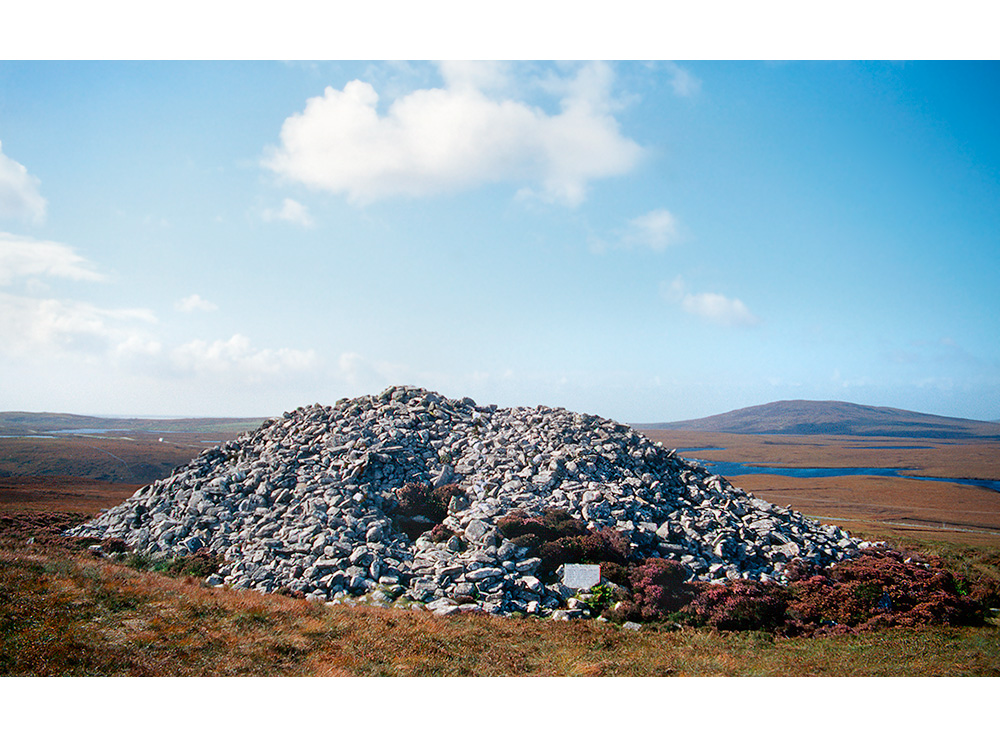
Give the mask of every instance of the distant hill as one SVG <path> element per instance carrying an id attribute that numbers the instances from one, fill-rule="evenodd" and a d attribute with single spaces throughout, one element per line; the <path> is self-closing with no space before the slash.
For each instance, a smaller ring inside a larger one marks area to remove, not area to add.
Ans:
<path id="1" fill-rule="evenodd" d="M 893 408 L 866 406 L 834 401 L 791 400 L 759 405 L 699 419 L 668 423 L 649 424 L 640 426 L 651 429 L 679 430 L 744 434 L 772 434 L 913 437 L 951 439 L 987 438 L 1000 440 L 1000 424 L 912 412 Z"/>
<path id="2" fill-rule="evenodd" d="M 68 433 L 90 430 L 102 432 L 122 431 L 129 432 L 240 432 L 257 428 L 265 418 L 184 418 L 180 419 L 116 418 L 97 417 L 62 413 L 34 412 L 0 412 L 0 435 L 34 435 L 50 433 Z"/>

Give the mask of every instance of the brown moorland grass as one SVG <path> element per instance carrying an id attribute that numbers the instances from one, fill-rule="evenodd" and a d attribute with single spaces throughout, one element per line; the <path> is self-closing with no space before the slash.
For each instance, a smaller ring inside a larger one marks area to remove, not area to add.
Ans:
<path id="1" fill-rule="evenodd" d="M 680 452 L 683 457 L 695 456 L 708 460 L 731 461 L 772 466 L 813 467 L 851 467 L 910 468 L 920 470 L 915 475 L 954 478 L 973 478 L 1000 479 L 1000 442 L 993 440 L 946 440 L 930 438 L 876 438 L 845 436 L 801 435 L 749 435 L 644 429 L 645 435 L 669 448 L 698 448 L 696 452 Z"/>
<path id="2" fill-rule="evenodd" d="M 94 516 L 102 510 L 116 506 L 133 494 L 139 487 L 133 483 L 111 482 L 68 476 L 11 476 L 0 478 L 0 513 L 28 511 L 35 512 L 71 512 Z"/>
<path id="3" fill-rule="evenodd" d="M 728 477 L 732 483 L 772 503 L 793 508 L 820 521 L 842 527 L 856 534 L 863 530 L 868 534 L 882 535 L 910 530 L 919 530 L 969 541 L 1000 544 L 1000 494 L 971 486 L 918 480 L 863 476 L 803 479 L 763 474 Z"/>
<path id="4" fill-rule="evenodd" d="M 70 476 L 117 482 L 134 483 L 137 487 L 169 474 L 172 469 L 189 461 L 205 449 L 236 437 L 238 433 L 232 432 L 192 433 L 173 433 L 163 436 L 154 433 L 136 432 L 126 436 L 99 435 L 54 437 L 50 438 L 16 437 L 0 438 L 0 476 Z"/>
<path id="5" fill-rule="evenodd" d="M 278 596 L 203 587 L 199 581 L 135 571 L 122 565 L 76 556 L 61 557 L 5 551 L 0 556 L 0 594 L 3 647 L 0 663 L 1 675 L 202 676 L 344 675 L 357 676 L 785 676 L 1000 675 L 1000 632 L 995 628 L 929 628 L 810 639 L 784 639 L 761 633 L 730 633 L 649 625 L 634 633 L 605 623 L 522 620 L 470 615 L 441 618 L 419 611 L 326 605 Z"/>
<path id="6" fill-rule="evenodd" d="M 328 675 L 733 676 L 823 676 L 1000 675 L 1000 630 L 995 626 L 898 629 L 861 634 L 791 639 L 753 632 L 731 633 L 648 624 L 636 633 L 598 622 L 559 622 L 466 615 L 442 618 L 420 611 L 325 605 L 286 597 L 206 587 L 200 580 L 134 570 L 121 563 L 93 558 L 75 542 L 58 536 L 58 531 L 129 496 L 136 486 L 48 476 L 31 479 L 0 477 L 0 675 L 224 675 L 233 676 Z M 990 499 L 976 496 L 957 502 L 971 487 L 860 477 L 822 479 L 746 476 L 733 481 L 777 503 L 790 505 L 810 515 L 851 517 L 845 525 L 853 533 L 944 558 L 956 573 L 1000 577 L 1000 537 L 986 530 L 993 507 L 970 506 Z M 985 525 L 979 534 L 932 527 L 939 517 L 951 525 Z M 784 448 L 778 457 L 756 456 L 757 462 L 772 463 L 809 451 Z M 930 442 L 892 439 L 895 445 L 926 445 Z M 837 456 L 830 440 L 823 459 Z M 725 460 L 754 460 L 727 452 Z M 801 465 L 831 465 L 810 460 Z"/>
<path id="7" fill-rule="evenodd" d="M 777 505 L 788 506 L 822 521 L 843 527 L 856 535 L 876 539 L 917 531 L 927 540 L 950 540 L 975 545 L 1000 546 L 1000 494 L 980 487 L 936 481 L 868 476 L 844 476 L 828 478 L 798 478 L 765 474 L 730 476 L 730 482 Z M 699 449 L 692 452 L 681 452 L 682 456 L 774 466 L 821 467 L 914 468 L 914 474 L 955 478 L 1000 478 L 1000 443 L 979 441 L 941 441 L 934 439 L 896 439 L 840 438 L 824 436 L 759 436 L 648 430 L 645 434 L 669 447 Z M 876 446 L 890 446 L 886 449 L 872 449 Z M 919 446 L 910 450 L 898 446 Z"/>

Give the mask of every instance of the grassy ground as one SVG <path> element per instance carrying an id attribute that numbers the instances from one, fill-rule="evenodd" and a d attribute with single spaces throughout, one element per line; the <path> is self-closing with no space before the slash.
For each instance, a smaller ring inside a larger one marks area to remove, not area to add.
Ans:
<path id="1" fill-rule="evenodd" d="M 96 561 L 7 554 L 0 557 L 0 599 L 3 603 L 1 673 L 5 675 L 204 676 L 346 675 L 361 676 L 805 676 L 881 676 L 1000 675 L 1000 631 L 995 628 L 937 628 L 811 639 L 778 639 L 759 633 L 719 633 L 708 630 L 667 630 L 648 625 L 636 633 L 598 622 L 563 623 L 470 616 L 439 618 L 423 612 L 326 605 L 281 597 L 204 588 L 194 579 L 175 579 Z"/>
<path id="2" fill-rule="evenodd" d="M 0 675 L 151 676 L 271 676 L 288 675 L 409 676 L 1000 676 L 1000 630 L 996 626 L 885 631 L 871 634 L 788 640 L 761 633 L 721 633 L 706 629 L 672 629 L 666 626 L 646 625 L 637 633 L 596 621 L 559 622 L 467 615 L 442 618 L 420 611 L 326 605 L 274 595 L 210 588 L 194 577 L 170 577 L 95 558 L 38 529 L 29 544 L 27 526 L 18 528 L 8 522 L 0 542 Z M 957 564 L 995 573 L 997 560 L 988 553 L 951 547 L 944 551 Z"/>
<path id="3" fill-rule="evenodd" d="M 130 496 L 136 484 L 39 475 L 0 477 L 0 675 L 62 675 L 277 676 L 281 675 L 414 676 L 1000 676 L 1000 633 L 995 620 L 985 627 L 943 627 L 787 640 L 760 633 L 730 633 L 649 625 L 636 632 L 593 621 L 559 622 L 467 615 L 441 618 L 419 611 L 324 605 L 278 596 L 206 587 L 199 579 L 162 575 L 95 558 L 57 535 L 59 531 Z M 947 491 L 928 486 L 872 485 L 872 479 L 789 480 L 798 486 L 781 486 L 774 477 L 748 476 L 743 488 L 817 516 L 849 516 L 851 533 L 943 557 L 954 572 L 1000 578 L 1000 536 L 992 534 L 998 494 L 942 498 L 942 493 L 966 494 L 966 488 Z M 899 521 L 916 518 L 930 509 L 933 516 L 977 526 L 978 532 L 962 532 L 946 525 L 907 526 Z M 751 438 L 739 460 L 769 462 L 766 446 Z M 823 441 L 822 454 L 827 462 L 835 458 L 834 441 Z M 807 451 L 781 446 L 789 458 Z M 965 460 L 977 460 L 978 447 L 967 452 Z M 150 443 L 145 460 L 158 462 Z"/>

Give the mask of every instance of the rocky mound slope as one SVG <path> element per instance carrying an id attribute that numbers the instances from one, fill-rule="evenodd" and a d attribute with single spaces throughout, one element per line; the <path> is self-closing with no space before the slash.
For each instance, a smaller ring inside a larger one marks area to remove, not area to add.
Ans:
<path id="1" fill-rule="evenodd" d="M 141 552 L 178 555 L 206 549 L 225 558 L 225 566 L 209 581 L 265 591 L 284 588 L 330 599 L 367 593 L 387 601 L 404 595 L 418 602 L 465 601 L 464 607 L 496 613 L 522 611 L 547 615 L 573 594 L 554 579 L 526 537 L 504 538 L 510 520 L 530 521 L 546 515 L 603 532 L 631 561 L 657 556 L 682 561 L 696 579 L 724 581 L 728 579 L 781 580 L 785 564 L 796 558 L 823 565 L 852 556 L 867 545 L 840 530 L 756 498 L 617 422 L 561 409 L 477 406 L 472 399 L 452 400 L 421 388 L 391 387 L 378 395 L 339 401 L 334 407 L 309 406 L 264 422 L 258 429 L 203 453 L 165 478 L 140 489 L 129 500 L 68 533 L 76 536 L 119 537 Z"/>

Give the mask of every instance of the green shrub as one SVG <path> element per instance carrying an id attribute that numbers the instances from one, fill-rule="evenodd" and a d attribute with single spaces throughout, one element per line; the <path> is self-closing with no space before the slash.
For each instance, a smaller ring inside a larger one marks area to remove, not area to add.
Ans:
<path id="1" fill-rule="evenodd" d="M 137 570 L 157 572 L 172 576 L 192 576 L 203 578 L 218 572 L 225 562 L 221 556 L 209 552 L 203 549 L 189 555 L 158 557 L 146 553 L 134 552 L 127 553 L 121 560 L 124 564 Z"/>

